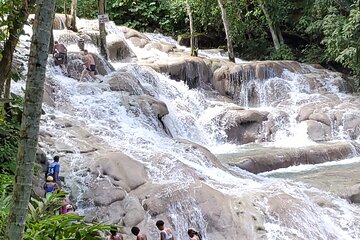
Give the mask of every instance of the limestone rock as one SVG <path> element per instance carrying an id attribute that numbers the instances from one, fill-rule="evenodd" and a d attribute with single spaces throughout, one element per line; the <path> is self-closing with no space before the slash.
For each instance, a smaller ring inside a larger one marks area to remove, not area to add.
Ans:
<path id="1" fill-rule="evenodd" d="M 353 203 L 360 204 L 360 183 L 355 185 L 350 188 L 346 197 L 351 203 Z"/>
<path id="2" fill-rule="evenodd" d="M 230 108 L 220 117 L 220 121 L 225 127 L 225 131 L 230 141 L 234 141 L 243 144 L 256 141 L 261 136 L 259 135 L 263 120 L 264 121 L 267 120 L 267 113 L 264 112 L 260 112 L 256 110 L 246 110 L 239 108 Z"/>
<path id="3" fill-rule="evenodd" d="M 123 188 L 127 192 L 128 192 L 142 185 L 147 181 L 147 175 L 143 164 L 134 160 L 126 155 L 120 152 L 112 152 L 101 155 L 91 167 L 91 172 L 95 175 L 100 174 L 109 178 L 114 186 Z"/>
<path id="4" fill-rule="evenodd" d="M 155 116 L 156 118 L 160 118 L 168 114 L 169 112 L 167 107 L 165 103 L 157 99 L 150 96 L 144 95 L 140 95 L 142 96 L 130 96 L 133 103 L 128 103 L 132 105 L 136 104 L 141 110 L 145 115 L 150 117 Z"/>
<path id="5" fill-rule="evenodd" d="M 136 56 L 125 41 L 114 34 L 108 34 L 106 38 L 107 42 L 106 42 L 108 53 L 108 59 L 112 61 L 114 61 L 131 62 Z"/>
<path id="6" fill-rule="evenodd" d="M 331 129 L 329 125 L 326 125 L 320 122 L 312 120 L 308 120 L 306 121 L 305 121 L 307 125 L 307 132 L 310 139 L 314 141 L 326 141 L 331 139 Z"/>
<path id="7" fill-rule="evenodd" d="M 146 93 L 146 91 L 141 84 L 137 78 L 132 74 L 126 71 L 119 70 L 119 71 L 114 72 L 110 77 L 108 84 L 110 85 L 110 89 L 113 91 L 125 91 L 132 95 L 140 95 Z"/>

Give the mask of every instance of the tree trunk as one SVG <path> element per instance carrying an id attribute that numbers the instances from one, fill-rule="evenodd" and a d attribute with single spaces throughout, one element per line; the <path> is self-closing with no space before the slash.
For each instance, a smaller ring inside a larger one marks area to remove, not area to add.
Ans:
<path id="1" fill-rule="evenodd" d="M 76 26 L 76 22 L 77 6 L 77 0 L 72 0 L 71 7 L 71 20 L 70 27 L 72 31 L 76 32 L 78 31 Z"/>
<path id="2" fill-rule="evenodd" d="M 106 59 L 107 59 L 106 42 L 106 36 L 105 23 L 101 23 L 99 22 L 100 40 L 100 52 L 102 56 Z M 105 14 L 105 8 L 106 0 L 98 0 L 98 5 L 99 15 L 101 15 Z"/>
<path id="3" fill-rule="evenodd" d="M 65 28 L 68 29 L 69 27 L 69 22 L 67 14 L 67 0 L 64 0 L 64 8 L 65 22 Z"/>
<path id="4" fill-rule="evenodd" d="M 277 50 L 281 48 L 280 47 L 281 44 L 278 36 L 277 29 L 270 16 L 265 6 L 265 2 L 264 4 L 263 0 L 259 0 L 260 7 L 262 10 L 264 14 L 270 30 L 270 32 L 272 36 L 273 41 L 275 49 Z M 280 31 L 279 28 L 278 30 Z M 281 36 L 282 38 L 282 35 Z"/>
<path id="5" fill-rule="evenodd" d="M 191 52 L 191 56 L 197 56 L 198 54 L 197 50 L 197 46 L 195 44 L 194 34 L 193 25 L 193 21 L 191 8 L 189 2 L 189 0 L 186 0 L 186 7 L 187 13 L 189 17 L 190 33 L 190 42 Z"/>
<path id="6" fill-rule="evenodd" d="M 23 239 L 23 235 L 25 224 L 29 200 L 32 187 L 32 180 L 38 136 L 44 88 L 46 66 L 48 55 L 48 50 L 50 37 L 50 33 L 54 17 L 55 5 L 56 0 L 36 0 L 35 17 L 32 40 L 29 57 L 28 70 L 24 103 L 24 107 L 20 132 L 20 138 L 17 159 L 12 204 L 10 209 L 9 220 L 7 227 L 7 238 L 11 240 L 19 240 Z"/>
<path id="7" fill-rule="evenodd" d="M 225 34 L 226 34 L 227 44 L 229 59 L 231 62 L 235 62 L 235 60 L 233 48 L 232 39 L 230 31 L 230 25 L 227 19 L 226 9 L 225 6 L 226 2 L 223 0 L 218 0 L 218 3 L 221 10 L 222 18 L 224 26 Z"/>
<path id="8" fill-rule="evenodd" d="M 9 31 L 9 36 L 4 45 L 4 48 L 2 52 L 2 58 L 0 62 L 0 99 L 3 95 L 4 91 L 4 86 L 7 80 L 7 79 L 11 78 L 11 70 L 14 52 L 20 35 L 24 25 L 26 23 L 29 13 L 29 8 L 34 2 L 30 0 L 23 0 L 21 9 L 20 7 L 20 12 L 12 12 L 8 17 L 8 21 L 13 25 L 10 27 L 8 27 Z"/>

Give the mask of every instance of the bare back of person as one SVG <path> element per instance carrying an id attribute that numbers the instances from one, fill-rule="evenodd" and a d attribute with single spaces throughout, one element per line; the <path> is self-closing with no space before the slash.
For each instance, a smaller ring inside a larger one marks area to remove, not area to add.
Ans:
<path id="1" fill-rule="evenodd" d="M 60 44 L 56 44 L 54 48 L 56 51 L 57 49 L 57 52 L 65 54 L 67 53 L 67 50 L 65 46 L 63 45 L 65 44 L 58 43 Z"/>
<path id="2" fill-rule="evenodd" d="M 137 236 L 136 240 L 147 240 L 147 236 L 143 233 L 139 233 Z"/>
<path id="3" fill-rule="evenodd" d="M 117 235 L 116 236 L 112 236 L 111 235 L 110 240 L 123 240 L 123 239 L 122 235 Z"/>

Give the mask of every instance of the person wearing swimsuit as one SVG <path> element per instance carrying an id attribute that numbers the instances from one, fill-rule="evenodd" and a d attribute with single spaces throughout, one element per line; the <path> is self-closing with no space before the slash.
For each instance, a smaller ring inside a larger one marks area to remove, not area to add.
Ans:
<path id="1" fill-rule="evenodd" d="M 157 228 L 160 230 L 160 240 L 175 240 L 174 235 L 171 229 L 167 228 L 167 230 L 164 225 L 164 221 L 160 220 L 159 219 L 156 223 Z"/>

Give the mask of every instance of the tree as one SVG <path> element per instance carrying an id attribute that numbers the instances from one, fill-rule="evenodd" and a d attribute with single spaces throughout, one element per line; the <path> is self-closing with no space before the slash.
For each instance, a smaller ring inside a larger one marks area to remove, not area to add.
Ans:
<path id="1" fill-rule="evenodd" d="M 14 52 L 20 35 L 23 29 L 23 27 L 27 20 L 29 13 L 29 8 L 34 4 L 35 0 L 24 0 L 16 2 L 11 1 L 9 4 L 13 3 L 11 7 L 10 5 L 11 10 L 8 16 L 7 23 L 8 36 L 5 42 L 3 51 L 0 55 L 2 56 L 0 63 L 0 99 L 4 94 L 4 87 L 6 83 L 10 87 L 11 77 L 11 70 Z M 10 96 L 4 96 L 8 98 Z"/>
<path id="2" fill-rule="evenodd" d="M 226 0 L 218 0 L 218 3 L 221 10 L 221 12 L 224 28 L 226 36 L 229 59 L 231 62 L 235 62 L 234 50 L 233 49 L 232 38 L 230 30 L 230 26 L 229 22 L 227 18 L 226 9 Z"/>
<path id="3" fill-rule="evenodd" d="M 282 43 L 283 45 L 283 40 L 281 32 L 277 26 L 276 26 L 271 18 L 270 14 L 268 12 L 267 8 L 266 8 L 264 0 L 259 0 L 259 4 L 264 14 L 270 30 L 271 35 L 273 40 L 274 46 L 276 50 L 279 50 L 281 46 Z"/>
<path id="4" fill-rule="evenodd" d="M 106 59 L 107 59 L 106 44 L 106 36 L 105 23 L 99 21 L 100 40 L 100 51 L 102 56 Z M 99 15 L 101 15 L 105 14 L 105 12 L 106 0 L 98 0 L 98 5 Z"/>
<path id="5" fill-rule="evenodd" d="M 48 55 L 48 50 L 51 32 L 50 32 L 54 17 L 55 4 L 56 0 L 36 0 L 35 18 L 33 28 L 33 33 L 29 59 L 25 94 L 24 107 L 20 132 L 20 139 L 17 157 L 17 164 L 15 177 L 12 204 L 9 216 L 9 223 L 7 229 L 7 237 L 11 240 L 21 240 L 23 236 L 29 200 L 32 187 L 32 183 L 33 169 L 35 161 L 41 111 L 44 88 L 46 66 Z"/>
<path id="6" fill-rule="evenodd" d="M 77 32 L 76 22 L 77 8 L 77 0 L 72 0 L 71 7 L 71 20 L 70 27 L 72 31 Z"/>
<path id="7" fill-rule="evenodd" d="M 189 1 L 190 0 L 186 0 L 186 5 L 187 13 L 189 18 L 190 34 L 190 42 L 191 52 L 191 56 L 197 56 L 198 54 L 195 44 L 194 34 L 193 23 L 192 12 L 191 7 Z"/>

